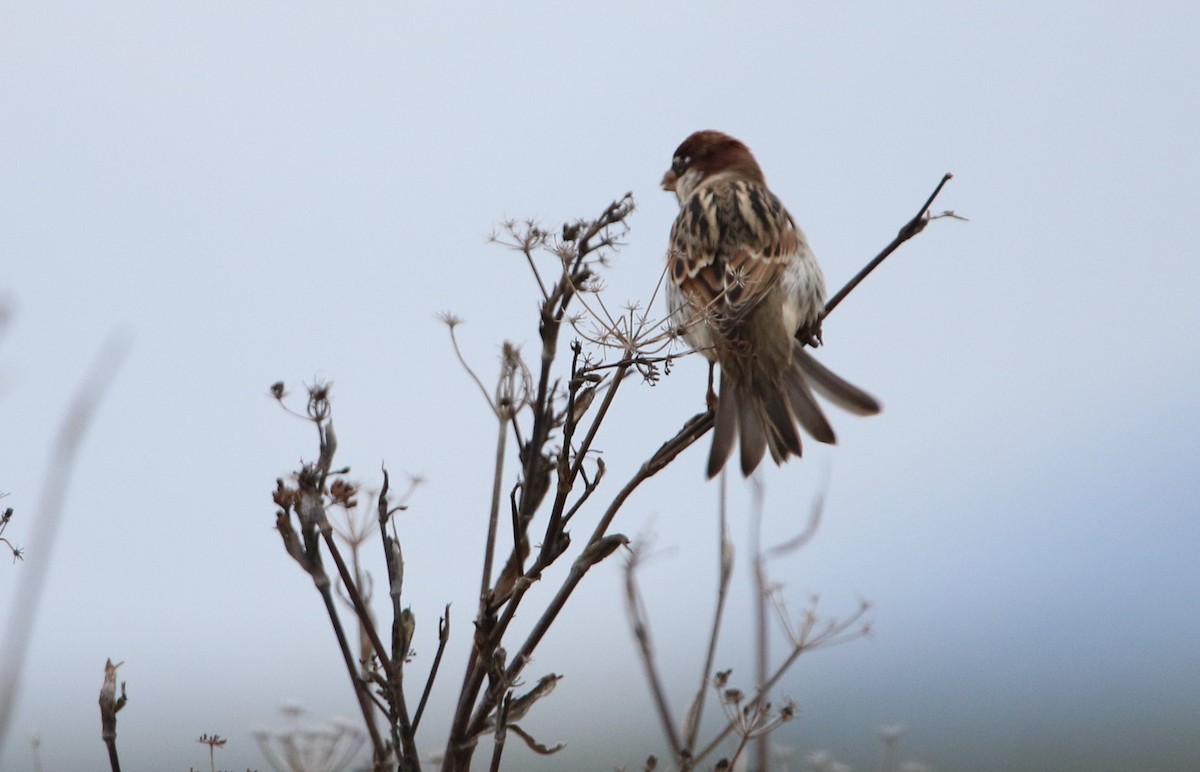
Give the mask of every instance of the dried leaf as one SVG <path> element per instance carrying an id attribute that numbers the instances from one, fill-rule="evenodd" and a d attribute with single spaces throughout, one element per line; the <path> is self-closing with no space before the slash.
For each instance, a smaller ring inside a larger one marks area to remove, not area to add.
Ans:
<path id="1" fill-rule="evenodd" d="M 566 747 L 566 742 L 560 742 L 550 748 L 537 742 L 532 736 L 515 724 L 510 724 L 509 729 L 522 738 L 522 739 L 531 750 L 541 755 L 551 755 L 556 753 Z"/>

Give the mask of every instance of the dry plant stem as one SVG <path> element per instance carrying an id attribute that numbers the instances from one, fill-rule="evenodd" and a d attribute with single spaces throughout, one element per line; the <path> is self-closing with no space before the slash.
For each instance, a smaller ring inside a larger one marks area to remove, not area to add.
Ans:
<path id="1" fill-rule="evenodd" d="M 492 496 L 489 517 L 487 540 L 481 580 L 480 595 L 481 603 L 485 603 L 492 580 L 494 556 L 498 526 L 499 510 L 502 492 L 504 462 L 508 429 L 505 416 L 501 413 L 498 417 L 498 433 L 496 447 Z"/>
<path id="2" fill-rule="evenodd" d="M 391 709 L 383 711 L 391 718 L 392 740 L 395 747 L 402 748 L 405 763 L 414 769 L 419 768 L 415 745 L 416 722 L 409 724 L 403 692 L 402 670 L 407 644 L 401 630 L 403 623 L 403 612 L 401 607 L 402 557 L 399 553 L 399 545 L 387 531 L 387 525 L 391 515 L 387 501 L 390 479 L 387 470 L 383 469 L 384 480 L 377 502 L 377 513 L 382 543 L 389 579 L 389 594 L 392 606 L 392 659 L 398 663 L 388 678 L 387 683 L 392 694 Z M 373 619 L 365 609 L 357 615 L 364 618 L 369 637 L 374 630 Z M 436 660 L 425 689 L 427 698 L 436 669 Z M 381 666 L 389 660 L 381 652 L 378 656 Z M 377 653 L 379 644 L 372 638 Z M 439 650 L 439 656 L 444 645 L 444 641 Z"/>
<path id="3" fill-rule="evenodd" d="M 684 450 L 699 439 L 712 427 L 714 417 L 712 411 L 698 414 L 687 421 L 676 435 L 661 446 L 642 466 L 616 496 L 611 503 L 595 528 L 590 541 L 594 542 L 604 535 L 619 509 L 638 486 L 669 464 Z"/>
<path id="4" fill-rule="evenodd" d="M 613 402 L 619 387 L 628 371 L 627 367 L 619 367 L 613 376 L 610 385 L 583 441 L 576 452 L 576 458 L 565 479 L 560 479 L 555 501 L 552 508 L 540 558 L 544 558 L 547 564 L 556 556 L 549 551 L 558 546 L 566 500 L 569 493 L 574 487 L 575 481 L 600 426 Z M 566 454 L 569 447 L 569 440 L 564 436 L 564 446 L 560 455 L 562 460 L 559 467 L 566 466 Z M 594 542 L 604 532 L 596 531 L 589 543 Z"/>
<path id="5" fill-rule="evenodd" d="M 347 567 L 333 538 L 332 530 L 322 526 L 322 536 L 334 560 L 361 623 L 373 645 L 389 686 L 391 707 L 394 714 L 390 717 L 399 734 L 401 756 L 404 769 L 419 770 L 420 764 L 402 686 L 402 661 L 393 663 L 380 639 L 372 618 L 351 578 Z M 356 684 L 366 698 L 370 697 L 367 686 L 355 676 Z M 344 653 L 347 658 L 347 665 L 355 675 L 357 671 L 347 648 Z M 339 638 L 344 640 L 344 634 L 339 627 Z M 373 722 L 368 722 L 368 728 L 373 731 Z M 397 652 L 397 656 L 403 657 L 404 652 Z M 337 613 L 331 608 L 331 613 Z"/>
<path id="6" fill-rule="evenodd" d="M 74 395 L 61 423 L 51 452 L 46 476 L 35 517 L 29 554 L 34 556 L 23 574 L 3 637 L 3 652 L 0 656 L 0 751 L 3 750 L 16 696 L 20 685 L 20 675 L 54 547 L 66 500 L 69 484 L 82 442 L 104 395 L 115 378 L 127 348 L 125 340 L 114 336 L 109 338 Z"/>
<path id="7" fill-rule="evenodd" d="M 612 204 L 575 239 L 576 253 L 562 264 L 562 275 L 548 292 L 527 245 L 522 248 L 543 294 L 539 323 L 542 350 L 535 397 L 531 404 L 533 423 L 529 438 L 522 448 L 525 454 L 522 485 L 515 518 L 519 532 L 514 535 L 514 559 L 523 533 L 540 501 L 540 496 L 532 495 L 528 485 L 537 476 L 537 466 L 544 459 L 543 450 L 553 427 L 552 391 L 550 385 L 553 362 L 557 354 L 558 339 L 566 309 L 576 292 L 592 273 L 585 260 L 594 250 L 612 243 L 607 237 L 600 237 L 598 244 L 590 243 L 609 227 L 622 221 L 630 209 L 627 198 Z M 501 697 L 495 690 L 488 690 L 475 707 L 486 676 L 483 660 L 497 647 L 525 593 L 524 586 L 517 585 L 508 599 L 502 617 L 487 627 L 486 640 L 481 647 L 479 636 L 490 611 L 485 600 L 481 600 L 476 643 L 472 648 L 451 729 L 444 769 L 465 769 L 469 764 L 475 738 Z M 541 550 L 532 567 L 525 572 L 526 578 L 537 579 L 544 568 L 556 559 L 566 547 L 562 532 L 563 515 L 567 494 L 578 472 L 580 460 L 565 481 L 561 477 Z M 526 657 L 515 657 L 508 673 L 519 673 L 528 654 L 546 631 L 539 624 L 522 649 Z M 592 429 L 577 453 L 581 458 L 585 455 L 599 423 L 611 402 L 613 386 L 593 423 Z M 587 566 L 576 576 L 578 560 L 564 586 L 574 587 Z M 559 611 L 548 609 L 541 619 L 552 621 Z M 489 593 L 490 573 L 483 583 L 483 598 Z"/>
<path id="8" fill-rule="evenodd" d="M 741 755 L 744 751 L 747 744 L 750 738 L 749 734 L 743 734 L 740 738 L 737 746 L 734 751 L 730 756 L 731 765 L 735 765 Z M 756 763 L 760 765 L 754 768 L 765 771 L 770 768 L 767 766 L 761 766 L 763 762 L 762 759 L 756 759 Z M 759 739 L 768 737 L 764 733 Z"/>
<path id="9" fill-rule="evenodd" d="M 675 437 L 663 444 L 614 497 L 589 540 L 588 546 L 599 544 L 604 537 L 611 522 L 625 501 L 640 484 L 666 466 L 680 453 L 702 436 L 712 425 L 712 413 L 702 413 L 690 419 Z M 547 631 L 592 563 L 581 565 L 578 559 L 572 566 L 566 579 L 537 622 L 519 651 L 512 659 L 506 673 L 507 683 L 515 682 L 535 648 Z M 486 696 L 471 720 L 470 727 L 478 732 L 497 703 Z M 497 625 L 498 632 L 504 630 L 514 614 L 515 605 L 525 592 L 521 588 L 514 595 Z M 540 571 L 540 559 L 527 575 L 532 576 L 535 569 Z M 482 672 L 478 678 L 482 683 Z"/>
<path id="10" fill-rule="evenodd" d="M 826 304 L 821 320 L 828 316 L 845 298 L 863 280 L 902 244 L 922 231 L 931 219 L 929 208 L 947 182 L 954 176 L 947 172 L 937 185 L 920 210 L 906 225 L 902 227 L 895 238 L 833 297 Z"/>
<path id="11" fill-rule="evenodd" d="M 598 484 L 601 472 L 598 472 L 594 481 L 588 479 L 582 465 L 593 434 L 589 436 L 584 445 L 576 454 L 579 461 L 572 470 L 570 455 L 577 422 L 575 414 L 579 389 L 584 382 L 580 375 L 579 358 L 583 346 L 576 340 L 573 344 L 572 377 L 568 391 L 568 398 L 563 429 L 563 443 L 559 453 L 558 464 L 559 480 L 571 480 L 571 485 L 565 486 L 560 483 L 552 512 L 551 521 L 555 517 L 554 513 L 561 513 L 560 522 L 554 524 L 556 528 L 563 528 L 591 496 Z M 566 497 L 564 491 L 569 491 L 573 486 L 573 482 L 578 476 L 583 476 L 584 490 L 567 511 L 562 512 Z M 600 411 L 598 420 L 602 420 L 612 400 L 607 398 Z"/>
<path id="12" fill-rule="evenodd" d="M 415 735 L 432 689 L 449 638 L 450 626 L 450 605 L 446 604 L 443 617 L 439 619 L 439 644 L 425 686 L 412 722 L 412 731 Z"/>
<path id="13" fill-rule="evenodd" d="M 322 508 L 320 530 L 322 538 L 334 562 L 356 615 L 362 623 L 379 660 L 381 668 L 390 683 L 397 679 L 396 667 L 383 644 L 359 590 L 334 538 L 332 529 L 328 523 L 327 517 Z"/>
<path id="14" fill-rule="evenodd" d="M 504 749 L 507 734 L 508 722 L 508 709 L 513 698 L 510 693 L 505 696 L 498 709 L 496 730 L 494 736 L 493 752 L 490 767 L 490 772 L 499 772 L 502 754 Z"/>
<path id="15" fill-rule="evenodd" d="M 121 663 L 114 665 L 110 659 L 106 661 L 105 672 L 99 699 L 99 703 L 102 720 L 102 738 L 106 746 L 112 772 L 120 772 L 120 765 L 116 745 L 116 714 L 123 708 L 127 701 L 124 682 L 122 682 L 120 698 L 116 697 L 116 676 L 117 670 Z"/>
<path id="16" fill-rule="evenodd" d="M 391 603 L 392 623 L 392 656 L 403 658 L 404 652 L 398 651 L 401 647 L 401 628 L 403 616 L 401 603 L 402 595 L 403 567 L 399 544 L 393 536 L 389 534 L 387 528 L 391 515 L 391 511 L 388 506 L 388 493 L 390 489 L 390 474 L 383 468 L 383 483 L 377 499 L 377 510 L 378 528 L 381 538 L 381 545 L 388 574 L 388 592 Z"/>
<path id="17" fill-rule="evenodd" d="M 716 607 L 712 626 L 710 630 L 705 662 L 697 692 L 693 699 L 685 738 L 686 748 L 694 748 L 697 741 L 707 694 L 715 663 L 715 655 L 732 575 L 732 545 L 729 537 L 727 515 L 727 475 L 723 472 L 719 479 L 719 539 L 720 549 L 719 562 L 720 568 Z"/>
<path id="18" fill-rule="evenodd" d="M 856 626 L 867 608 L 863 607 L 845 621 L 837 624 L 820 635 L 815 643 L 802 639 L 794 647 L 786 659 L 777 667 L 772 675 L 756 689 L 754 697 L 745 706 L 745 710 L 757 710 L 765 704 L 767 696 L 789 669 L 800 655 L 817 647 L 826 647 L 849 640 L 847 631 Z M 730 721 L 700 752 L 694 755 L 693 760 L 697 764 L 715 751 L 719 746 L 736 728 L 735 722 Z"/>
<path id="19" fill-rule="evenodd" d="M 400 677 L 399 667 L 392 659 L 379 636 L 377 629 L 348 568 L 334 539 L 332 530 L 322 527 L 322 536 L 337 568 L 356 613 L 363 625 L 374 648 L 382 669 L 390 684 L 398 684 Z M 403 692 L 394 686 L 397 707 L 401 710 L 401 726 L 408 726 L 407 712 L 404 708 Z"/>
<path id="20" fill-rule="evenodd" d="M 322 499 L 337 446 L 336 437 L 328 420 L 322 416 L 312 419 L 317 428 L 320 441 L 315 484 L 307 491 L 302 481 L 301 506 L 304 515 L 315 527 L 333 560 L 363 630 L 367 633 L 386 678 L 393 715 L 389 715 L 393 729 L 393 741 L 400 740 L 398 752 L 405 770 L 419 770 L 420 765 L 405 705 L 400 677 L 380 639 L 376 627 L 337 545 Z M 330 580 L 321 563 L 320 554 L 314 547 L 311 553 L 308 569 L 326 606 L 344 662 L 356 693 L 374 751 L 374 765 L 380 769 L 388 754 L 375 726 L 372 713 L 373 697 L 366 682 L 360 677 L 350 645 L 335 605 Z"/>
<path id="21" fill-rule="evenodd" d="M 612 377 L 604 398 L 594 418 L 584 439 L 575 455 L 575 461 L 571 468 L 567 483 L 572 486 L 580 472 L 600 426 L 614 399 L 618 388 L 628 373 L 628 366 L 620 365 Z"/>
<path id="22" fill-rule="evenodd" d="M 318 563 L 310 572 L 330 618 L 344 663 L 351 680 L 364 722 L 371 739 L 374 756 L 374 762 L 377 767 L 386 756 L 385 747 L 373 720 L 373 704 L 371 696 L 365 683 L 359 675 L 349 642 L 336 608 L 328 575 Z"/>
<path id="23" fill-rule="evenodd" d="M 567 404 L 562 432 L 562 444 L 558 454 L 556 471 L 559 478 L 554 502 L 547 527 L 547 534 L 553 534 L 562 528 L 562 521 L 569 518 L 570 513 L 564 516 L 563 511 L 566 498 L 572 489 L 577 470 L 585 456 L 585 452 L 577 452 L 576 456 L 580 463 L 573 474 L 570 459 L 577 422 L 575 415 L 576 400 L 579 389 L 579 356 L 582 348 L 577 340 L 572 345 L 571 381 L 568 388 Z M 587 498 L 587 491 L 581 496 L 578 505 Z M 545 549 L 547 540 L 543 539 L 543 549 Z M 593 420 L 593 429 L 597 422 Z"/>
<path id="24" fill-rule="evenodd" d="M 681 742 L 674 724 L 673 713 L 669 706 L 656 663 L 644 602 L 637 587 L 636 578 L 639 557 L 636 551 L 626 564 L 625 583 L 627 613 L 632 623 L 645 674 L 650 684 L 653 700 L 673 757 L 678 762 L 683 762 L 685 746 Z"/>
<path id="25" fill-rule="evenodd" d="M 677 435 L 662 446 L 639 470 L 616 496 L 602 517 L 584 550 L 585 556 L 590 548 L 602 541 L 612 520 L 625 501 L 640 484 L 663 468 L 712 426 L 711 414 L 701 414 L 690 420 Z M 592 563 L 576 559 L 563 583 L 508 666 L 505 679 L 507 683 L 514 683 L 532 654 Z M 482 728 L 491 712 L 496 706 L 499 695 L 488 692 L 481 701 L 462 736 L 467 738 L 475 736 Z M 495 628 L 494 636 L 502 635 L 513 616 L 518 603 L 524 595 L 524 587 L 515 592 Z M 476 668 L 472 685 L 475 690 L 470 699 L 472 703 L 484 676 L 483 668 Z M 534 578 L 544 567 L 541 554 L 526 575 Z M 621 380 L 614 376 L 614 386 Z M 458 767 L 446 766 L 451 770 Z"/>
<path id="26" fill-rule="evenodd" d="M 332 527 L 319 496 L 314 496 L 310 513 L 334 562 L 356 614 L 373 647 L 388 684 L 393 726 L 399 734 L 401 757 L 405 768 L 416 770 L 420 765 L 402 687 L 401 668 L 404 662 L 395 663 L 382 643 L 372 617 L 365 604 L 336 542 Z M 323 586 L 319 586 L 343 651 L 343 655 L 355 686 L 373 742 L 379 741 L 370 710 L 371 695 L 366 685 L 359 676 L 342 627 L 332 602 L 332 595 L 327 576 Z M 317 424 L 321 440 L 318 467 L 320 475 L 318 491 L 324 491 L 336 449 L 336 443 L 330 422 Z M 383 758 L 381 745 L 376 744 L 377 764 Z"/>
<path id="27" fill-rule="evenodd" d="M 754 491 L 752 522 L 753 536 L 753 563 L 756 623 L 756 642 L 755 683 L 762 684 L 767 678 L 769 652 L 768 648 L 769 634 L 767 607 L 768 592 L 765 559 L 762 543 L 763 490 L 761 484 L 755 484 Z M 763 733 L 756 739 L 754 751 L 756 767 L 761 770 L 769 769 L 769 733 Z"/>

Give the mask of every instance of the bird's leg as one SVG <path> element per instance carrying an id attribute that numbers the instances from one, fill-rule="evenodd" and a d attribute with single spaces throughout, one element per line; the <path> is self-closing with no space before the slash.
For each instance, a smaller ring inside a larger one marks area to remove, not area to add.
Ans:
<path id="1" fill-rule="evenodd" d="M 715 411 L 718 403 L 718 397 L 713 387 L 714 377 L 714 371 L 715 363 L 710 361 L 708 376 L 706 401 L 709 411 Z"/>
<path id="2" fill-rule="evenodd" d="M 802 344 L 816 348 L 823 344 L 821 323 L 819 320 L 801 327 L 797 331 L 795 336 Z"/>

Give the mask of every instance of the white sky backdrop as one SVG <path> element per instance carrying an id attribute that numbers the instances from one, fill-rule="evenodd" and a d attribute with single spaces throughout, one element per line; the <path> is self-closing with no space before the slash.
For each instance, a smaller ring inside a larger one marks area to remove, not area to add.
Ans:
<path id="1" fill-rule="evenodd" d="M 873 3 L 490 5 L 226 3 L 4 3 L 0 25 L 0 284 L 12 316 L 0 346 L 0 488 L 18 514 L 6 535 L 27 544 L 53 432 L 89 361 L 113 332 L 128 336 L 132 349 L 84 445 L 56 551 L 0 568 L 0 609 L 7 610 L 30 562 L 53 558 L 2 770 L 32 769 L 28 738 L 39 732 L 46 769 L 106 770 L 95 700 L 106 656 L 123 661 L 131 698 L 118 723 L 124 765 L 133 772 L 207 765 L 201 732 L 230 737 L 219 764 L 266 769 L 249 732 L 281 724 L 277 706 L 295 701 L 320 718 L 355 711 L 312 585 L 280 549 L 269 493 L 276 478 L 316 451 L 308 426 L 284 416 L 264 393 L 273 380 L 333 379 L 342 459 L 370 486 L 380 465 L 429 478 L 401 520 L 421 674 L 433 652 L 438 611 L 454 602 L 454 639 L 422 744 L 438 751 L 464 658 L 489 488 L 492 420 L 455 360 L 435 311 L 459 312 L 465 354 L 488 373 L 504 337 L 535 351 L 534 286 L 519 258 L 484 242 L 497 220 L 533 216 L 556 228 L 632 189 L 639 204 L 628 243 L 609 272 L 610 303 L 650 296 L 676 203 L 656 185 L 678 141 L 697 128 L 720 128 L 746 140 L 811 240 L 834 288 L 886 243 L 946 170 L 956 174 L 939 203 L 972 219 L 938 222 L 887 262 L 827 323 L 823 360 L 885 401 L 880 418 L 832 415 L 842 443 L 765 474 L 769 539 L 793 533 L 827 468 L 832 482 L 823 529 L 808 550 L 773 567 L 794 605 L 819 592 L 824 610 L 845 614 L 861 595 L 875 603 L 873 638 L 803 658 L 780 692 L 798 701 L 801 717 L 777 737 L 803 754 L 823 749 L 863 770 L 876 765 L 879 725 L 906 724 L 901 753 L 944 770 L 1170 770 L 1200 766 L 1200 474 L 1200 314 L 1197 310 L 1200 182 L 1200 5 L 1185 3 Z M 618 560 L 591 574 L 527 674 L 566 673 L 558 691 L 523 723 L 543 741 L 572 743 L 555 767 L 605 769 L 662 752 L 620 604 Z M 660 552 L 643 577 L 677 708 L 693 685 L 713 581 L 716 485 L 702 483 L 703 448 L 696 447 L 630 501 L 615 530 L 654 534 Z M 702 404 L 704 364 L 693 358 L 653 389 L 630 384 L 599 443 L 611 468 L 609 491 Z M 720 663 L 748 679 L 745 485 L 733 486 L 742 567 Z M 511 769 L 530 762 L 513 747 Z"/>

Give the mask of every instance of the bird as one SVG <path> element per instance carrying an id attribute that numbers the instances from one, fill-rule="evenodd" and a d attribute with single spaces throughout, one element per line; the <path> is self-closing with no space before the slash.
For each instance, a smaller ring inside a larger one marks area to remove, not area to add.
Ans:
<path id="1" fill-rule="evenodd" d="M 710 479 L 722 471 L 740 435 L 740 464 L 743 475 L 749 478 L 769 450 L 776 465 L 802 453 L 802 444 L 797 424 L 815 440 L 832 445 L 837 438 L 813 392 L 853 414 L 873 415 L 882 409 L 878 400 L 821 365 L 805 347 L 821 345 L 821 322 L 825 307 L 824 277 L 804 235 L 778 197 L 768 188 L 762 169 L 745 143 L 720 131 L 702 130 L 689 135 L 678 147 L 661 182 L 662 189 L 675 193 L 680 209 L 670 231 L 666 270 L 667 300 L 672 328 L 709 361 L 708 406 L 715 411 L 713 436 L 706 472 Z M 713 367 L 720 367 L 719 395 L 713 392 Z"/>

